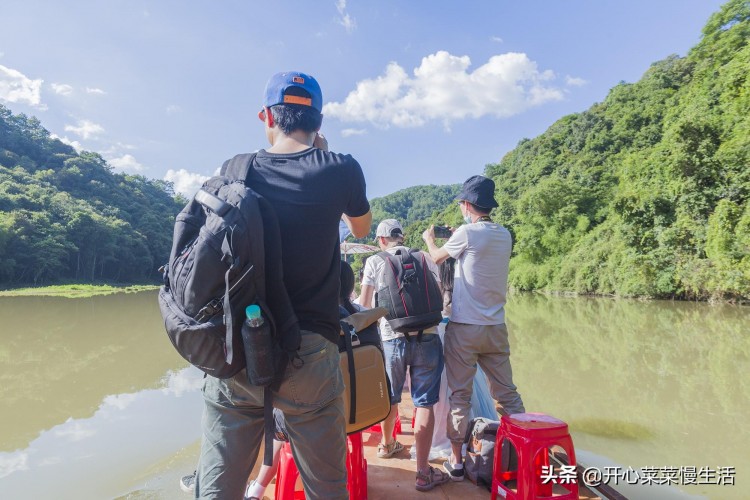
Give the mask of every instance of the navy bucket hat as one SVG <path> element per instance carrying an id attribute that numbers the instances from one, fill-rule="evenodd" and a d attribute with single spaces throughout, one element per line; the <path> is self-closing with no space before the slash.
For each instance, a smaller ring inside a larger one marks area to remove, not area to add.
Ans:
<path id="1" fill-rule="evenodd" d="M 466 201 L 478 207 L 489 209 L 499 207 L 494 197 L 495 184 L 492 179 L 479 175 L 475 175 L 465 181 L 459 194 L 455 199 L 458 200 Z"/>

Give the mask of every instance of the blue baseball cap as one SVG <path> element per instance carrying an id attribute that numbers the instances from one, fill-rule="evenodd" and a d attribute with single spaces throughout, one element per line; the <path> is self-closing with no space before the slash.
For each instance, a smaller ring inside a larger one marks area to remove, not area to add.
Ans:
<path id="1" fill-rule="evenodd" d="M 263 104 L 265 107 L 269 107 L 280 104 L 296 104 L 310 106 L 320 112 L 322 111 L 322 93 L 319 84 L 312 76 L 300 72 L 290 71 L 277 73 L 271 77 L 266 85 Z M 295 95 L 286 95 L 287 90 L 293 87 L 296 87 L 304 90 L 311 95 L 309 98 Z"/>

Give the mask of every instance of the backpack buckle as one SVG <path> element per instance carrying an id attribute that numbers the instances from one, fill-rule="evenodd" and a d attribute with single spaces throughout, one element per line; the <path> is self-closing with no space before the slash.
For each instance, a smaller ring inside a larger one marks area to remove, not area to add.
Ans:
<path id="1" fill-rule="evenodd" d="M 195 321 L 202 322 L 212 317 L 217 313 L 223 309 L 223 304 L 221 299 L 216 299 L 216 298 L 212 300 L 201 309 L 195 317 Z"/>

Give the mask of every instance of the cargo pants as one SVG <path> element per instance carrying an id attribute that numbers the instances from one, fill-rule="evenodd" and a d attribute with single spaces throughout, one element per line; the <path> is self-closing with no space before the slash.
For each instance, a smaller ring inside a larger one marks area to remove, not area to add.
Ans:
<path id="1" fill-rule="evenodd" d="M 274 392 L 274 406 L 283 412 L 292 450 L 308 499 L 348 499 L 347 491 L 345 413 L 342 396 L 344 385 L 339 366 L 338 347 L 317 333 L 303 330 L 301 347 L 299 353 L 305 364 L 299 369 L 289 367 L 278 392 Z M 203 499 L 242 499 L 248 479 L 258 457 L 264 429 L 263 406 L 263 388 L 252 386 L 247 382 L 246 371 L 242 371 L 230 379 L 206 377 L 203 390 L 205 404 L 202 422 L 202 443 L 196 482 L 195 497 Z"/>

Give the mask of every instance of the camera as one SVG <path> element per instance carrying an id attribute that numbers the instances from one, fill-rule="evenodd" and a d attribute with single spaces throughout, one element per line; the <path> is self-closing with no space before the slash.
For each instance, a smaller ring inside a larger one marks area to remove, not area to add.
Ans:
<path id="1" fill-rule="evenodd" d="M 452 233 L 448 227 L 440 226 L 435 226 L 433 230 L 434 234 L 436 238 L 444 238 L 446 239 L 451 237 Z"/>

